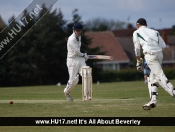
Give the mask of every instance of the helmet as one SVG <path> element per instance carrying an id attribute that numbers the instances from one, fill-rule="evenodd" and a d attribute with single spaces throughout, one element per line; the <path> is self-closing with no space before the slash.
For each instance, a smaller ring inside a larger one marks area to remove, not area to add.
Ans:
<path id="1" fill-rule="evenodd" d="M 82 30 L 83 28 L 83 26 L 79 23 L 75 23 L 73 27 L 73 30 Z"/>

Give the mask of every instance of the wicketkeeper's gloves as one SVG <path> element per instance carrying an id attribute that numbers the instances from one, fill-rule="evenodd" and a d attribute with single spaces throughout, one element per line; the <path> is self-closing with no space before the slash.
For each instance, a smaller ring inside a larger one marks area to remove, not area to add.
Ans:
<path id="1" fill-rule="evenodd" d="M 143 61 L 141 57 L 139 62 L 139 60 L 137 60 L 137 62 L 136 67 L 138 71 L 142 72 L 143 70 Z"/>
<path id="2" fill-rule="evenodd" d="M 86 62 L 89 58 L 89 57 L 85 52 L 83 58 L 84 56 L 85 60 Z"/>

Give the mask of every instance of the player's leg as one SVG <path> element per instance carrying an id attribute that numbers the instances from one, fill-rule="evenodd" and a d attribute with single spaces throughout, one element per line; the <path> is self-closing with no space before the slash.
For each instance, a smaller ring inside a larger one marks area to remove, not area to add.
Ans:
<path id="1" fill-rule="evenodd" d="M 156 107 L 157 102 L 157 98 L 156 98 L 158 94 L 158 85 L 156 84 L 157 80 L 155 75 L 153 71 L 154 71 L 158 70 L 155 68 L 157 63 L 158 63 L 159 65 L 158 60 L 155 55 L 152 55 L 148 54 L 144 56 L 146 57 L 145 58 L 148 65 L 151 70 L 150 69 L 150 74 L 148 78 L 147 77 L 148 81 L 148 87 L 150 99 L 150 101 L 146 104 L 142 106 L 144 110 L 150 110 L 152 108 Z M 155 61 L 157 61 L 156 65 L 155 62 Z"/>
<path id="2" fill-rule="evenodd" d="M 64 89 L 64 93 L 67 99 L 71 101 L 73 101 L 73 99 L 70 94 L 70 93 L 77 83 L 78 83 L 79 79 L 78 70 L 78 66 L 76 65 L 72 65 L 72 64 L 71 60 L 69 64 L 69 61 L 67 65 L 68 66 L 69 78 L 66 88 Z"/>
<path id="3" fill-rule="evenodd" d="M 163 56 L 161 52 L 159 53 L 157 53 L 154 59 L 152 60 L 154 61 L 150 61 L 148 65 L 155 76 L 157 80 L 157 81 L 162 87 L 163 89 L 164 87 L 165 91 L 167 91 L 171 96 L 175 97 L 175 89 L 173 85 L 171 83 L 167 78 L 164 73 L 161 66 L 162 62 L 162 60 Z"/>
<path id="4" fill-rule="evenodd" d="M 160 69 L 161 73 L 160 71 L 159 76 L 157 78 L 158 83 L 162 86 L 165 90 L 166 91 L 172 96 L 175 97 L 175 89 L 171 82 L 168 80 L 161 67 L 160 66 L 161 70 Z M 157 55 L 159 59 L 159 63 L 162 64 L 163 57 L 162 53 L 158 53 Z"/>
<path id="5" fill-rule="evenodd" d="M 160 73 L 159 79 L 158 77 L 157 80 L 160 85 L 161 85 L 164 90 L 168 92 L 171 96 L 175 97 L 175 89 L 171 82 L 169 81 L 163 72 L 162 70 Z"/>
<path id="6" fill-rule="evenodd" d="M 150 78 L 153 77 L 153 74 L 150 73 L 150 77 L 147 77 L 148 83 L 148 87 L 150 99 L 150 100 L 151 101 L 146 104 L 142 106 L 144 110 L 150 110 L 152 108 L 156 107 L 157 101 L 158 89 L 158 85 L 155 83 L 153 83 L 151 84 Z"/>
<path id="7" fill-rule="evenodd" d="M 160 52 L 161 53 L 157 53 L 157 55 L 159 62 L 160 66 L 157 66 L 158 72 L 156 72 L 156 77 L 158 82 L 162 87 L 164 90 L 168 92 L 171 96 L 175 97 L 175 89 L 171 82 L 169 81 L 163 71 L 161 66 L 163 57 L 162 53 Z"/>
<path id="8" fill-rule="evenodd" d="M 70 93 L 77 83 L 78 83 L 79 79 L 79 75 L 77 74 L 72 81 L 72 79 L 69 79 L 69 80 L 65 89 L 64 90 L 65 95 L 68 100 L 73 101 L 73 99 L 70 94 Z"/>

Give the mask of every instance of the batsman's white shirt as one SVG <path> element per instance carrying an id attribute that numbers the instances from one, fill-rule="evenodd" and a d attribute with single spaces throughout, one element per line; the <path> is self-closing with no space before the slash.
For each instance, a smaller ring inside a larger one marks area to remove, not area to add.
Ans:
<path id="1" fill-rule="evenodd" d="M 83 56 L 84 54 L 80 52 L 81 42 L 81 37 L 76 37 L 75 33 L 71 33 L 73 34 L 68 38 L 67 45 L 67 64 L 69 75 L 69 83 L 72 83 L 73 82 L 75 78 L 78 73 L 81 74 L 81 70 L 83 66 L 86 66 L 85 59 Z"/>
<path id="2" fill-rule="evenodd" d="M 67 52 L 68 50 L 67 57 L 70 58 L 77 57 L 78 56 L 82 57 L 84 54 L 80 52 L 81 42 L 81 37 L 76 37 L 75 33 L 71 33 L 73 34 L 68 38 L 67 47 Z"/>
<path id="3" fill-rule="evenodd" d="M 157 81 L 157 79 L 163 79 L 161 78 L 167 79 L 161 67 L 162 62 L 163 58 L 162 49 L 166 47 L 166 45 L 163 40 L 161 36 L 159 35 L 158 31 L 148 28 L 145 26 L 141 26 L 140 28 L 136 30 L 133 34 L 133 40 L 135 51 L 136 56 L 140 56 L 140 46 L 142 47 L 146 62 L 151 70 L 150 77 L 151 84 L 152 83 L 156 83 Z"/>

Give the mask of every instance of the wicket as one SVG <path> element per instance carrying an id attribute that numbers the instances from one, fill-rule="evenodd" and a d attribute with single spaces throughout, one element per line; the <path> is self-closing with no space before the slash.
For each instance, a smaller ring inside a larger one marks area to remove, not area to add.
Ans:
<path id="1" fill-rule="evenodd" d="M 88 67 L 84 67 L 83 69 L 82 67 L 82 101 L 87 100 L 92 100 L 93 96 L 92 83 L 92 68 Z"/>

